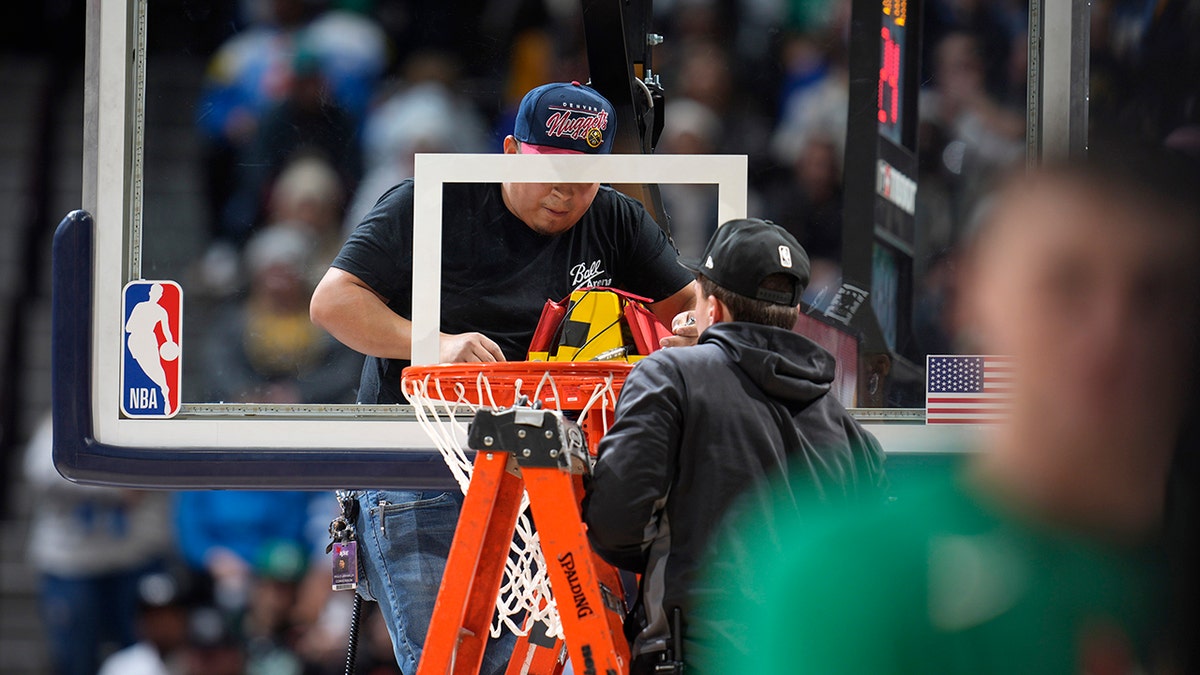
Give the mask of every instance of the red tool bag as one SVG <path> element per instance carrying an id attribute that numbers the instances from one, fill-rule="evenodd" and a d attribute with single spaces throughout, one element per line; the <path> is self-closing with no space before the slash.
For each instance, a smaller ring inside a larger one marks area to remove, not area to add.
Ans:
<path id="1" fill-rule="evenodd" d="M 658 349 L 660 340 L 672 334 L 646 306 L 650 299 L 608 287 L 579 288 L 560 301 L 548 300 L 544 306 L 529 349 L 529 360 L 567 361 L 576 360 L 619 360 L 634 361 Z"/>

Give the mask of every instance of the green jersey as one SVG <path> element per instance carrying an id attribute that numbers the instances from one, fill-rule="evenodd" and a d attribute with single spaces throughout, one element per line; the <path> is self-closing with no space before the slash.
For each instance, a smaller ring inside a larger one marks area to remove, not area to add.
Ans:
<path id="1" fill-rule="evenodd" d="M 971 492 L 950 472 L 939 472 L 928 483 L 903 492 L 888 506 L 780 524 L 772 535 L 742 547 L 750 562 L 732 578 L 723 571 L 727 585 L 754 591 L 725 607 L 707 609 L 738 628 L 739 646 L 725 646 L 698 669 L 706 673 L 825 673 L 877 675 L 893 673 L 1132 673 L 1144 667 L 1151 648 L 1153 621 L 1161 616 L 1160 582 L 1164 569 L 1157 550 L 1111 547 L 1026 522 Z"/>

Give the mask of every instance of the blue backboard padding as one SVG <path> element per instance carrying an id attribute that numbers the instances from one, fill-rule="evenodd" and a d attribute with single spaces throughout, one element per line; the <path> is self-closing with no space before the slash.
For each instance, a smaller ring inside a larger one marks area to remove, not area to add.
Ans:
<path id="1" fill-rule="evenodd" d="M 54 464 L 64 477 L 82 483 L 161 489 L 249 488 L 260 489 L 320 489 L 378 487 L 430 490 L 458 490 L 457 486 L 437 451 L 388 448 L 341 449 L 235 448 L 134 448 L 103 444 L 94 438 L 92 417 L 91 349 L 94 220 L 91 215 L 81 209 L 68 214 L 55 231 L 52 255 L 52 387 Z"/>

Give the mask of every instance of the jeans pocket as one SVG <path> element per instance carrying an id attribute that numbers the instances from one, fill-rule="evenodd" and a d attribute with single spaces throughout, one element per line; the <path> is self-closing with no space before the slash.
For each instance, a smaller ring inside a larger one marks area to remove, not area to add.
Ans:
<path id="1" fill-rule="evenodd" d="M 453 495 L 449 492 L 418 492 L 409 494 L 420 495 L 415 499 L 398 502 L 381 501 L 378 507 L 382 518 L 406 511 L 417 509 L 433 508 L 453 501 Z"/>
<path id="2" fill-rule="evenodd" d="M 381 542 L 389 570 L 397 581 L 402 579 L 410 589 L 412 584 L 431 585 L 436 591 L 455 535 L 460 511 L 460 500 L 455 493 L 424 492 L 414 495 L 415 499 L 401 503 L 380 505 Z"/>
<path id="3" fill-rule="evenodd" d="M 377 520 L 381 542 L 387 556 L 404 555 L 431 555 L 446 557 L 456 529 L 460 508 L 460 501 L 455 493 L 443 492 L 416 492 L 404 494 L 405 500 L 396 502 L 380 501 L 375 516 Z"/>

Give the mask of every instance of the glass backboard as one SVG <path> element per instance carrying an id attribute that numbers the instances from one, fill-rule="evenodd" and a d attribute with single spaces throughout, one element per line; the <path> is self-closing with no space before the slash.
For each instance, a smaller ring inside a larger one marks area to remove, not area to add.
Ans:
<path id="1" fill-rule="evenodd" d="M 283 400 L 271 393 L 221 394 L 201 381 L 230 379 L 223 370 L 201 366 L 207 330 L 219 319 L 219 312 L 195 312 L 211 298 L 197 280 L 195 265 L 205 255 L 203 238 L 188 234 L 185 223 L 214 217 L 200 208 L 165 208 L 161 195 L 201 179 L 195 169 L 166 166 L 162 158 L 190 141 L 195 128 L 180 129 L 180 120 L 203 127 L 215 110 L 209 81 L 187 90 L 180 82 L 211 74 L 178 61 L 195 41 L 148 35 L 147 3 L 93 3 L 88 6 L 88 52 L 85 91 L 84 212 L 65 220 L 55 244 L 55 377 L 56 459 L 63 474 L 80 481 L 155 487 L 244 487 L 449 486 L 452 482 L 407 406 L 360 406 L 339 397 Z M 589 181 L 709 186 L 716 223 L 750 214 L 746 155 L 680 154 L 567 157 L 413 153 L 412 173 L 418 181 L 414 287 L 415 361 L 432 361 L 436 337 L 441 185 L 453 182 Z M 182 290 L 181 402 L 165 420 L 128 414 L 151 402 L 144 393 L 134 402 L 122 388 L 126 325 L 121 292 L 131 281 L 176 281 Z M 917 413 L 864 411 L 860 414 L 878 433 L 890 451 L 912 446 L 933 447 Z M 357 364 L 340 368 L 356 381 Z M 179 53 L 164 51 L 163 44 L 180 45 Z M 251 37 L 249 28 L 229 42 Z"/>

